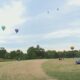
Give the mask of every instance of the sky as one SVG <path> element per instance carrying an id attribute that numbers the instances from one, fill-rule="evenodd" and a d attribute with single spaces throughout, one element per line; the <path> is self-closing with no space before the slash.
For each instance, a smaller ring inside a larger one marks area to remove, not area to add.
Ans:
<path id="1" fill-rule="evenodd" d="M 69 50 L 71 45 L 75 47 L 75 49 L 80 49 L 80 0 L 0 0 L 0 47 L 3 47 L 10 51 L 11 50 L 15 50 L 20 49 L 25 52 L 26 52 L 29 47 L 39 45 L 43 48 L 47 50 L 49 49 L 52 50 Z M 16 28 L 20 30 L 19 31 L 16 35 L 15 30 Z M 2 27 L 3 26 L 4 26 L 7 28 L 3 31 L 1 27 Z"/>

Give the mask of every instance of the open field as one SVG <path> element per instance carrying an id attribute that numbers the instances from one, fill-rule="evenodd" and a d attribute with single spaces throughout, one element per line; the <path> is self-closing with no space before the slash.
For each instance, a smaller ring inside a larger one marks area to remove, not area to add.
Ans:
<path id="1" fill-rule="evenodd" d="M 61 61 L 60 61 L 57 59 L 52 59 L 46 60 L 48 59 L 44 59 L 42 60 L 35 60 L 19 61 L 14 61 L 4 62 L 0 62 L 0 80 L 80 80 L 80 65 L 76 65 L 75 63 L 75 59 L 65 59 Z"/>
<path id="2" fill-rule="evenodd" d="M 80 65 L 76 65 L 75 63 L 75 59 L 65 59 L 61 61 L 57 60 L 49 60 L 46 62 L 45 63 L 44 65 L 43 63 L 43 67 L 46 73 L 53 78 L 54 78 L 58 80 L 80 80 Z"/>
<path id="3" fill-rule="evenodd" d="M 55 80 L 53 79 L 52 79 L 46 75 L 42 68 L 42 64 L 46 61 L 48 60 L 28 60 L 26 61 L 18 61 L 4 62 L 0 62 L 0 80 Z"/>

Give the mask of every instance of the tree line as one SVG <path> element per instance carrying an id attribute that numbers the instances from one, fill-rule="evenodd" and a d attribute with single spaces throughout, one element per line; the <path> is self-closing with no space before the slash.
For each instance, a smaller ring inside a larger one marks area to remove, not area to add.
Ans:
<path id="1" fill-rule="evenodd" d="M 80 57 L 80 50 L 74 50 L 74 48 L 72 45 L 71 50 L 67 51 L 63 50 L 65 51 L 48 50 L 46 52 L 45 49 L 41 48 L 38 44 L 36 47 L 32 47 L 34 46 L 27 48 L 29 49 L 25 52 L 27 53 L 24 53 L 20 50 L 15 50 L 8 52 L 5 48 L 1 47 L 0 50 L 0 59 L 8 59 L 17 60 L 21 60 L 34 59 L 48 59 L 59 58 L 57 59 L 71 58 Z"/>

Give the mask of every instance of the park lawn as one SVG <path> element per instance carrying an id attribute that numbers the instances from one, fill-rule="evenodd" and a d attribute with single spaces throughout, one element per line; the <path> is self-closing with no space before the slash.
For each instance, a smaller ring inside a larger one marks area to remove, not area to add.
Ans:
<path id="1" fill-rule="evenodd" d="M 46 74 L 48 75 L 54 79 L 55 78 L 57 80 L 80 80 L 80 65 L 76 65 L 75 63 L 75 59 L 65 59 L 61 61 L 60 61 L 57 59 L 53 60 L 55 59 L 50 59 L 52 60 L 49 60 L 43 64 L 43 68 Z"/>

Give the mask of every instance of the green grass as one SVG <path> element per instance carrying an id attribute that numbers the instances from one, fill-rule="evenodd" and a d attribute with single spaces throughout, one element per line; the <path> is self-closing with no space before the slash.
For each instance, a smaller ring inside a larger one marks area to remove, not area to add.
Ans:
<path id="1" fill-rule="evenodd" d="M 66 59 L 62 61 L 56 60 L 49 60 L 43 64 L 44 71 L 51 77 L 54 79 L 55 78 L 59 80 L 80 80 L 80 65 L 76 65 L 75 62 L 75 60 L 73 59 Z"/>

